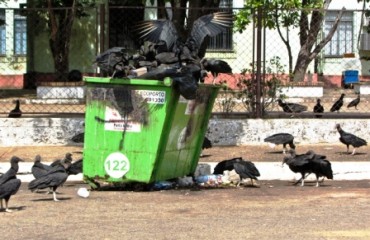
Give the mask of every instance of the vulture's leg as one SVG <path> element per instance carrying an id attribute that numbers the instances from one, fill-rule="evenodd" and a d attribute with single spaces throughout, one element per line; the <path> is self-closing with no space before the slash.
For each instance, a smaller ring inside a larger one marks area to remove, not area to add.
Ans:
<path id="1" fill-rule="evenodd" d="M 7 212 L 11 212 L 13 211 L 8 208 L 8 203 L 10 198 L 9 196 L 9 199 L 4 199 L 5 201 L 5 211 Z"/>
<path id="2" fill-rule="evenodd" d="M 353 148 L 353 151 L 351 155 L 355 155 L 356 149 L 357 148 Z"/>
<path id="3" fill-rule="evenodd" d="M 53 197 L 54 201 L 59 201 L 56 196 L 56 193 L 57 187 L 53 187 L 52 191 L 53 189 Z"/>
<path id="4" fill-rule="evenodd" d="M 320 176 L 316 175 L 316 187 L 319 187 L 320 185 L 319 181 L 319 177 Z"/>
<path id="5" fill-rule="evenodd" d="M 4 209 L 3 208 L 3 199 L 0 199 L 0 210 Z"/>
<path id="6" fill-rule="evenodd" d="M 283 147 L 283 154 L 286 154 L 286 144 L 284 142 Z"/>
<path id="7" fill-rule="evenodd" d="M 349 145 L 347 145 L 347 154 L 349 154 Z"/>

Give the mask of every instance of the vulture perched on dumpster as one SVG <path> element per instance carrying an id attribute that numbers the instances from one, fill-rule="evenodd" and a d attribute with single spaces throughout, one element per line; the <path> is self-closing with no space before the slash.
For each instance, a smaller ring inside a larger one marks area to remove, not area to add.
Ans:
<path id="1" fill-rule="evenodd" d="M 336 124 L 336 128 L 339 134 L 340 134 L 340 139 L 339 137 L 340 142 L 341 142 L 347 146 L 347 153 L 349 153 L 349 147 L 350 145 L 353 146 L 353 151 L 351 155 L 355 155 L 356 149 L 362 146 L 363 146 L 367 145 L 367 141 L 350 133 L 345 132 L 341 127 L 340 124 Z"/>
<path id="2" fill-rule="evenodd" d="M 18 171 L 19 167 L 18 163 L 23 160 L 18 157 L 14 156 L 10 159 L 11 168 L 10 166 L 10 168 L 7 172 L 0 176 L 0 210 L 4 209 L 3 208 L 3 199 L 5 203 L 5 211 L 8 212 L 13 212 L 9 209 L 8 204 L 11 196 L 16 194 L 18 191 L 21 184 L 21 180 L 17 179 L 16 175 Z"/>

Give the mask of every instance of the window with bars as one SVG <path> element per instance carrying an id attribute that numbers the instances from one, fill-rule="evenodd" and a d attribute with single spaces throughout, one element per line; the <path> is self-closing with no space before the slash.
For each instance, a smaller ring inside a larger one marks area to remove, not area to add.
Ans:
<path id="1" fill-rule="evenodd" d="M 221 33 L 214 37 L 210 38 L 208 46 L 208 50 L 219 51 L 231 51 L 232 49 L 232 39 L 233 35 L 232 33 L 232 29 L 230 28 L 231 29 L 226 29 L 221 32 Z M 221 0 L 219 6 L 220 9 L 224 9 L 226 11 L 232 11 L 229 9 L 232 9 L 233 5 L 233 0 Z"/>
<path id="2" fill-rule="evenodd" d="M 6 31 L 5 26 L 6 28 L 5 19 L 5 9 L 0 9 L 0 23 L 1 21 L 0 28 L 0 55 L 5 55 L 6 53 Z"/>
<path id="3" fill-rule="evenodd" d="M 19 55 L 26 55 L 27 51 L 27 30 L 26 17 L 20 15 L 18 11 L 16 11 L 14 15 L 14 54 Z"/>
<path id="4" fill-rule="evenodd" d="M 325 57 L 343 57 L 343 53 L 349 53 L 353 52 L 353 32 L 354 16 L 353 12 L 348 11 L 344 12 L 336 31 L 333 36 L 330 42 L 327 43 L 325 47 Z M 336 19 L 340 11 L 327 11 L 325 18 L 324 34 L 327 35 L 333 26 Z"/>

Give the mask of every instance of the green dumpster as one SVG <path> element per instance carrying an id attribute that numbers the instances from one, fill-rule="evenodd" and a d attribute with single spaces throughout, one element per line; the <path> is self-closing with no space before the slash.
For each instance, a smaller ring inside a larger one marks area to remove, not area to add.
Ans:
<path id="1" fill-rule="evenodd" d="M 195 100 L 187 100 L 179 95 L 172 84 L 171 78 L 163 81 L 132 79 L 118 79 L 91 77 L 84 77 L 87 86 L 86 93 L 85 138 L 83 155 L 84 161 L 83 173 L 85 181 L 93 187 L 97 187 L 96 183 L 102 182 L 113 183 L 130 183 L 135 182 L 148 183 L 180 177 L 194 173 L 197 165 L 208 123 L 219 87 L 211 85 L 200 84 Z"/>

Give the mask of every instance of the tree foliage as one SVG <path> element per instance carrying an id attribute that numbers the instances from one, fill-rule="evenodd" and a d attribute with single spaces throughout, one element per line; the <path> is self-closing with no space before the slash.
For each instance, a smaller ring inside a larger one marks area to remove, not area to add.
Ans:
<path id="1" fill-rule="evenodd" d="M 247 25 L 251 23 L 256 15 L 255 13 L 257 9 L 262 9 L 263 13 L 263 23 L 265 27 L 272 29 L 277 29 L 282 40 L 287 48 L 289 59 L 289 73 L 293 72 L 294 79 L 300 81 L 304 79 L 304 76 L 309 64 L 318 54 L 330 40 L 334 33 L 339 23 L 342 13 L 339 14 L 337 20 L 328 35 L 317 44 L 318 36 L 324 20 L 323 10 L 326 10 L 331 2 L 331 0 L 251 0 L 246 2 L 243 10 L 238 13 L 236 23 L 236 30 L 240 32 L 244 31 Z M 299 28 L 299 36 L 300 50 L 293 71 L 291 49 L 289 38 L 289 34 L 290 28 Z M 286 29 L 284 35 L 282 29 Z"/>

